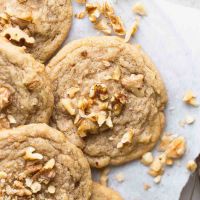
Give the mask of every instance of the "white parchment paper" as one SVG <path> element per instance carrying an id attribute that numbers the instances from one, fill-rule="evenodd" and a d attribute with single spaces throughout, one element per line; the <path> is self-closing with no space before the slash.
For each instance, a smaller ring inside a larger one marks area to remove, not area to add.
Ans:
<path id="1" fill-rule="evenodd" d="M 141 19 L 140 29 L 137 35 L 130 43 L 137 43 L 141 44 L 143 48 L 151 57 L 156 64 L 163 78 L 167 88 L 169 97 L 169 102 L 166 111 L 167 122 L 165 130 L 177 134 L 184 135 L 187 141 L 187 152 L 185 156 L 172 167 L 168 167 L 159 185 L 154 184 L 152 178 L 147 173 L 148 168 L 142 165 L 137 161 L 129 163 L 123 166 L 112 168 L 109 180 L 109 185 L 119 191 L 125 200 L 178 200 L 179 194 L 189 175 L 185 167 L 188 160 L 195 158 L 200 151 L 200 108 L 194 108 L 187 106 L 182 102 L 182 98 L 186 90 L 191 89 L 196 93 L 200 103 L 200 15 L 200 11 L 190 8 L 183 7 L 161 0 L 143 0 L 145 6 L 148 12 L 148 16 Z M 71 32 L 65 44 L 72 40 L 101 34 L 93 28 L 87 18 L 82 20 L 74 19 Z M 128 28 L 131 25 L 135 17 L 132 11 L 132 5 L 137 1 L 133 0 L 118 0 L 115 6 L 117 14 L 121 16 Z M 196 121 L 193 125 L 183 128 L 179 126 L 179 121 L 185 118 L 188 114 L 195 117 Z M 115 175 L 120 172 L 124 174 L 126 180 L 122 183 L 118 183 L 115 179 Z M 74 2 L 74 14 L 85 8 Z M 143 186 L 144 183 L 150 184 L 153 187 L 148 191 L 144 191 Z M 169 110 L 174 106 L 174 111 Z"/>

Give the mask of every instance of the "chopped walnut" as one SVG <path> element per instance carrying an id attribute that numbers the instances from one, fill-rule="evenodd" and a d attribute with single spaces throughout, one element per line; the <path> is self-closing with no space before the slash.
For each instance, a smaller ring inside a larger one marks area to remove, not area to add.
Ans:
<path id="1" fill-rule="evenodd" d="M 89 93 L 89 97 L 93 98 L 94 97 L 97 95 L 104 94 L 107 92 L 107 88 L 106 85 L 102 84 L 96 84 L 92 86 Z"/>
<path id="2" fill-rule="evenodd" d="M 81 19 L 85 18 L 86 14 L 86 11 L 81 11 L 83 12 L 77 13 L 74 15 L 77 19 Z"/>
<path id="3" fill-rule="evenodd" d="M 139 2 L 137 3 L 133 6 L 133 11 L 136 15 L 137 14 L 141 16 L 143 16 L 147 15 L 146 9 L 145 8 L 143 4 Z"/>
<path id="4" fill-rule="evenodd" d="M 117 145 L 118 150 L 119 148 L 123 148 L 124 144 L 128 143 L 132 144 L 133 142 L 134 131 L 133 130 L 129 130 L 129 131 L 125 133 L 121 139 L 121 140 Z"/>
<path id="5" fill-rule="evenodd" d="M 161 175 L 157 176 L 154 178 L 154 182 L 157 184 L 159 184 L 161 181 L 161 176 L 159 176 Z"/>
<path id="6" fill-rule="evenodd" d="M 88 119 L 84 119 L 80 124 L 79 128 L 78 126 L 78 130 L 77 132 L 80 137 L 86 137 L 88 133 L 92 133 L 93 134 L 97 132 L 98 128 L 96 124 L 90 120 Z"/>
<path id="7" fill-rule="evenodd" d="M 123 173 L 118 173 L 119 174 L 116 174 L 115 178 L 118 182 L 122 183 L 120 182 L 124 182 L 125 178 Z"/>
<path id="8" fill-rule="evenodd" d="M 112 116 L 108 116 L 108 118 L 106 120 L 106 124 L 109 128 L 113 128 L 113 123 L 111 117 Z"/>
<path id="9" fill-rule="evenodd" d="M 187 115 L 189 116 L 186 116 L 185 122 L 189 125 L 194 123 L 195 122 L 195 118 L 191 116 Z"/>
<path id="10" fill-rule="evenodd" d="M 105 111 L 99 111 L 101 112 L 97 113 L 96 117 L 97 115 L 97 122 L 100 128 L 106 121 L 107 115 Z"/>
<path id="11" fill-rule="evenodd" d="M 1 34 L 4 38 L 5 37 L 10 40 L 13 41 L 20 43 L 22 43 L 26 45 L 28 44 L 28 45 L 32 44 L 31 45 L 35 43 L 35 39 L 34 38 L 29 36 L 28 34 L 23 31 L 18 27 L 8 27 L 8 28 L 4 30 Z"/>
<path id="12" fill-rule="evenodd" d="M 98 21 L 94 24 L 95 29 L 96 29 L 102 32 L 107 35 L 110 35 L 112 33 L 112 29 L 111 28 L 106 21 L 107 20 L 102 19 Z"/>
<path id="13" fill-rule="evenodd" d="M 28 147 L 26 150 L 24 157 L 25 160 L 42 160 L 43 159 L 43 155 L 38 153 L 34 153 L 34 152 L 36 149 L 32 147 Z"/>
<path id="14" fill-rule="evenodd" d="M 125 38 L 125 42 L 130 42 L 128 41 L 132 38 L 131 37 L 135 35 L 138 30 L 139 26 L 139 20 L 137 17 L 136 20 L 135 20 L 130 28 L 126 33 Z"/>
<path id="15" fill-rule="evenodd" d="M 78 102 L 78 108 L 84 111 L 92 106 L 93 102 L 93 100 L 91 99 L 87 99 L 83 97 L 79 99 Z"/>
<path id="16" fill-rule="evenodd" d="M 144 75 L 140 74 L 136 75 L 137 74 L 131 74 L 131 76 L 121 79 L 123 80 L 121 81 L 123 86 L 127 89 L 131 89 L 129 90 L 136 88 L 141 88 L 143 86 L 144 80 Z"/>
<path id="17" fill-rule="evenodd" d="M 112 75 L 113 80 L 119 81 L 121 76 L 121 70 L 119 66 L 117 66 L 114 70 L 113 74 Z"/>
<path id="18" fill-rule="evenodd" d="M 189 171 L 194 172 L 195 172 L 195 171 L 197 168 L 197 164 L 194 160 L 190 160 L 190 162 L 189 160 L 186 166 Z"/>
<path id="19" fill-rule="evenodd" d="M 0 87 L 0 111 L 8 105 L 9 101 L 9 96 L 10 98 L 11 93 L 8 89 L 4 87 Z"/>
<path id="20" fill-rule="evenodd" d="M 166 133 L 162 136 L 161 141 L 158 147 L 159 151 L 166 151 L 168 146 L 177 136 L 172 134 Z"/>
<path id="21" fill-rule="evenodd" d="M 196 99 L 196 95 L 193 95 L 195 94 L 191 91 L 187 91 L 184 96 L 183 99 L 184 102 L 190 105 L 194 106 L 198 106 L 197 100 Z"/>
<path id="22" fill-rule="evenodd" d="M 93 23 L 95 23 L 100 16 L 101 15 L 100 11 L 99 4 L 95 3 L 91 4 L 93 3 L 87 3 L 86 6 L 86 10 L 88 14 L 89 18 L 89 20 Z"/>
<path id="23" fill-rule="evenodd" d="M 149 152 L 145 153 L 142 157 L 141 162 L 142 163 L 147 166 L 151 164 L 153 161 L 153 156 L 151 152 Z"/>
<path id="24" fill-rule="evenodd" d="M 76 94 L 76 93 L 80 91 L 80 88 L 76 87 L 72 87 L 67 90 L 67 94 L 68 94 L 70 98 L 74 98 Z"/>
<path id="25" fill-rule="evenodd" d="M 55 159 L 51 159 L 47 162 L 46 162 L 43 168 L 45 170 L 53 169 L 53 168 L 55 165 Z"/>
<path id="26" fill-rule="evenodd" d="M 70 115 L 75 115 L 76 113 L 76 111 L 74 107 L 73 106 L 72 101 L 68 98 L 64 98 L 60 100 L 61 104 Z"/>
<path id="27" fill-rule="evenodd" d="M 148 172 L 150 175 L 155 177 L 159 175 L 163 174 L 164 170 L 164 163 L 162 162 L 161 161 L 157 156 L 153 161 L 151 165 L 150 164 L 150 168 Z"/>

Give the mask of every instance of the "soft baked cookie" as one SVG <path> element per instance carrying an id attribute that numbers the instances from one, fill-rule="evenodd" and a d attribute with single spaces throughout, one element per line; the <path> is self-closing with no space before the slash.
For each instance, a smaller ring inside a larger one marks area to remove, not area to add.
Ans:
<path id="1" fill-rule="evenodd" d="M 22 47 L 17 47 L 11 44 L 4 38 L 0 38 L 0 129 L 13 127 L 30 123 L 48 123 L 53 107 L 53 100 L 54 100 L 49 80 L 45 71 L 45 67 L 34 59 L 30 54 L 25 53 Z"/>
<path id="2" fill-rule="evenodd" d="M 1 158 L 0 167 L 0 199 L 4 200 L 7 199 L 30 200 L 34 199 L 43 200 L 86 200 L 90 199 L 92 187 L 91 174 L 89 165 L 86 158 L 84 158 L 83 153 L 75 146 L 66 140 L 66 137 L 60 132 L 44 124 L 33 124 L 29 125 L 26 125 L 16 128 L 0 131 L 0 160 Z"/>
<path id="3" fill-rule="evenodd" d="M 115 191 L 110 188 L 104 186 L 94 182 L 93 184 L 93 188 L 92 193 L 91 200 L 123 200 L 121 196 Z"/>
<path id="4" fill-rule="evenodd" d="M 90 163 L 94 167 L 100 168 L 109 164 L 118 165 L 138 158 L 146 152 L 151 150 L 158 140 L 164 125 L 164 116 L 163 112 L 167 99 L 166 91 L 159 74 L 153 63 L 138 46 L 133 46 L 116 37 L 111 37 L 97 37 L 84 39 L 72 42 L 63 48 L 50 62 L 47 68 L 49 74 L 52 81 L 55 99 L 55 109 L 53 115 L 53 126 L 64 132 L 73 143 L 82 148 Z"/>
<path id="5" fill-rule="evenodd" d="M 5 37 L 15 44 L 19 46 L 26 46 L 26 52 L 31 53 L 34 57 L 42 62 L 47 61 L 52 55 L 61 45 L 67 35 L 71 25 L 72 15 L 72 11 L 71 0 L 0 0 L 0 35 Z"/>

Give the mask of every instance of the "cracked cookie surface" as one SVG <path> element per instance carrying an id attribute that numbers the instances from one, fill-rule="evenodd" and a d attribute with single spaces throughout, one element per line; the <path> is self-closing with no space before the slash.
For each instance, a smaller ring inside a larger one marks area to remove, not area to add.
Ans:
<path id="1" fill-rule="evenodd" d="M 92 184 L 90 168 L 86 158 L 84 158 L 83 154 L 77 147 L 70 143 L 62 133 L 44 124 L 32 124 L 30 125 L 26 125 L 16 128 L 0 131 L 0 157 L 1 161 L 0 166 L 0 199 L 5 200 L 5 199 L 32 200 L 32 199 L 41 200 L 86 200 L 90 199 L 91 189 Z"/>
<path id="2" fill-rule="evenodd" d="M 72 15 L 72 11 L 71 0 L 11 0 L 1 0 L 0 5 L 0 35 L 5 37 L 10 40 L 13 44 L 26 47 L 26 52 L 31 53 L 34 57 L 42 62 L 47 61 L 52 55 L 61 45 L 68 33 L 71 25 Z"/>
<path id="3" fill-rule="evenodd" d="M 11 44 L 4 38 L 0 38 L 0 129 L 6 128 L 10 128 L 30 123 L 48 123 L 50 116 L 52 112 L 53 104 L 53 96 L 51 86 L 46 74 L 44 66 L 38 62 L 30 55 L 25 53 L 22 47 L 17 47 Z"/>
<path id="4" fill-rule="evenodd" d="M 151 150 L 155 145 L 161 134 L 164 124 L 164 116 L 163 111 L 165 107 L 167 100 L 166 90 L 158 72 L 151 60 L 148 57 L 139 47 L 124 43 L 120 38 L 107 36 L 109 37 L 96 37 L 79 40 L 72 42 L 66 46 L 52 59 L 47 67 L 48 73 L 53 84 L 53 88 L 55 99 L 55 107 L 52 119 L 52 125 L 66 134 L 70 141 L 81 148 L 87 157 L 91 166 L 99 168 L 104 167 L 109 164 L 118 165 L 139 158 L 146 152 Z"/>

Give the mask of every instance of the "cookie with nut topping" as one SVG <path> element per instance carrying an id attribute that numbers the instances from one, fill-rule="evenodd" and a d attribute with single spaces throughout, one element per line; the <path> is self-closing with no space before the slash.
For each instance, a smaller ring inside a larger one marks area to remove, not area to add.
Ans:
<path id="1" fill-rule="evenodd" d="M 37 59 L 44 63 L 44 62 L 48 60 L 56 50 L 60 47 L 62 43 L 65 39 L 70 29 L 72 17 L 72 11 L 71 0 L 34 0 L 36 1 L 28 0 L 1 0 L 0 5 L 0 36 L 6 37 L 8 39 L 14 44 L 18 46 L 22 46 L 26 47 L 26 52 L 30 53 Z"/>
<path id="2" fill-rule="evenodd" d="M 51 87 L 45 71 L 45 67 L 34 59 L 31 55 L 25 53 L 24 49 L 21 47 L 17 47 L 11 44 L 4 38 L 0 38 L 0 129 L 16 127 L 22 125 L 32 123 L 48 123 L 50 116 L 52 112 L 54 99 Z"/>
<path id="3" fill-rule="evenodd" d="M 116 37 L 95 37 L 79 40 L 72 42 L 65 47 L 52 59 L 47 67 L 48 72 L 53 85 L 53 89 L 55 98 L 55 107 L 52 120 L 52 125 L 64 132 L 71 141 L 82 149 L 89 161 L 90 165 L 97 168 L 101 168 L 110 164 L 117 165 L 139 158 L 146 152 L 150 151 L 155 145 L 161 134 L 165 121 L 163 112 L 167 101 L 167 94 L 163 83 L 157 70 L 152 62 L 144 52 L 137 46 L 133 46 Z"/>
<path id="4" fill-rule="evenodd" d="M 44 124 L 31 124 L 12 129 L 0 131 L 0 155 L 1 159 L 0 168 L 0 199 L 7 199 L 30 200 L 35 199 L 62 200 L 86 200 L 90 199 L 92 188 L 91 174 L 89 165 L 86 158 L 84 158 L 83 153 L 75 146 L 66 140 L 66 137 L 60 132 Z"/>

